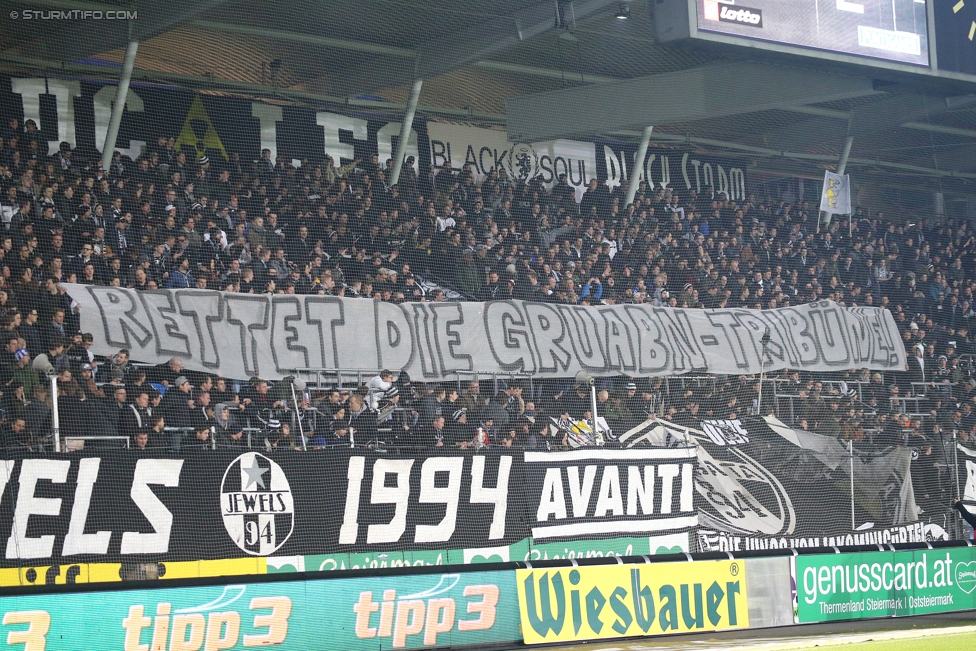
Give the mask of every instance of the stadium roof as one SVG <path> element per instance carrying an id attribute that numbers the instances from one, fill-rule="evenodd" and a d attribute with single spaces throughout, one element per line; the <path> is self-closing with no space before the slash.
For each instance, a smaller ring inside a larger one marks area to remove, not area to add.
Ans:
<path id="1" fill-rule="evenodd" d="M 632 96 L 657 109 L 653 146 L 683 145 L 750 158 L 754 174 L 822 178 L 822 169 L 834 169 L 848 135 L 854 135 L 849 170 L 882 186 L 976 194 L 976 106 L 961 88 L 924 90 L 870 73 L 781 67 L 769 79 L 787 79 L 793 71 L 798 81 L 828 88 L 831 74 L 840 82 L 840 90 L 796 99 L 747 77 L 749 73 L 764 74 L 760 63 L 732 58 L 735 54 L 657 44 L 649 2 L 629 1 L 630 19 L 618 20 L 619 0 L 551 0 L 537 4 L 531 0 L 358 0 L 352 3 L 293 0 L 284 4 L 250 0 L 158 0 L 143 3 L 11 0 L 6 5 L 20 11 L 137 10 L 136 20 L 9 20 L 0 31 L 0 73 L 99 79 L 117 79 L 128 39 L 140 40 L 134 80 L 313 106 L 401 113 L 416 75 L 425 79 L 418 112 L 431 118 L 502 127 L 516 115 L 521 119 L 536 106 L 552 106 L 549 123 L 567 125 L 574 108 L 602 101 L 616 110 Z M 606 130 L 584 119 L 567 134 L 554 130 L 546 137 L 601 136 L 623 139 L 638 138 L 641 130 L 622 117 Z M 717 102 L 704 102 L 692 92 L 703 83 L 712 84 Z M 572 97 L 591 101 L 567 101 L 566 89 L 576 90 Z"/>

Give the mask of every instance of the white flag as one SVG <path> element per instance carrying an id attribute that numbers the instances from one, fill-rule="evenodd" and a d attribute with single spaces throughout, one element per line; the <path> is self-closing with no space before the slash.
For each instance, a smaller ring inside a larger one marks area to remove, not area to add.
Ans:
<path id="1" fill-rule="evenodd" d="M 841 175 L 826 171 L 823 185 L 820 210 L 827 213 L 838 214 L 851 214 L 850 182 L 849 175 Z"/>

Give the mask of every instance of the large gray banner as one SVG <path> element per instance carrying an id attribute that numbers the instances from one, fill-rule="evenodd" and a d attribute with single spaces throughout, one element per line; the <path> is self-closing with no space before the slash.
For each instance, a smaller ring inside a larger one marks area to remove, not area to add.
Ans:
<path id="1" fill-rule="evenodd" d="M 259 377 L 276 380 L 302 368 L 374 371 L 383 368 L 408 371 L 414 379 L 429 381 L 456 379 L 458 372 L 526 372 L 538 377 L 565 377 L 584 369 L 594 375 L 664 376 L 694 371 L 724 374 L 758 373 L 761 369 L 762 336 L 769 331 L 765 371 L 788 368 L 822 371 L 862 368 L 902 370 L 906 365 L 905 352 L 890 312 L 876 308 L 845 308 L 830 301 L 773 310 L 692 310 L 633 305 L 587 307 L 518 301 L 413 303 L 398 305 L 369 300 L 318 296 L 228 294 L 214 291 L 184 290 L 133 291 L 119 288 L 68 284 L 68 293 L 80 304 L 82 330 L 94 334 L 96 354 L 109 354 L 126 347 L 137 361 L 160 363 L 178 355 L 188 368 L 234 378 Z"/>

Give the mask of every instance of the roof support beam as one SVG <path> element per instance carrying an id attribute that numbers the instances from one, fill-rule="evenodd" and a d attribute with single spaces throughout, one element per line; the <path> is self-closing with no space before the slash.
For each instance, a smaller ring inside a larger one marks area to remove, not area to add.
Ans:
<path id="1" fill-rule="evenodd" d="M 194 90 L 211 90 L 246 94 L 257 98 L 280 98 L 319 108 L 333 108 L 337 110 L 359 109 L 403 114 L 407 107 L 404 103 L 354 99 L 300 90 L 293 90 L 270 86 L 195 75 L 149 71 L 134 69 L 131 79 L 143 82 L 179 85 Z M 11 75 L 36 76 L 45 73 L 55 77 L 72 76 L 88 76 L 92 80 L 117 81 L 120 75 L 121 69 L 81 64 L 67 64 L 0 53 L 0 70 Z M 504 124 L 505 116 L 501 114 L 479 112 L 461 108 L 418 105 L 417 112 L 423 114 L 483 123 Z"/>
<path id="2" fill-rule="evenodd" d="M 398 183 L 404 160 L 404 155 L 409 138 L 423 83 L 423 79 L 418 79 L 414 81 L 404 118 L 401 123 L 401 129 L 397 145 L 393 169 L 389 181 L 390 186 L 394 186 Z"/>
<path id="3" fill-rule="evenodd" d="M 461 67 L 514 46 L 555 29 L 565 27 L 620 5 L 619 0 L 576 0 L 564 2 L 550 0 L 519 11 L 513 15 L 495 19 L 449 36 L 443 40 L 439 39 L 427 47 L 421 49 L 419 68 L 420 76 L 428 79 Z"/>
<path id="4" fill-rule="evenodd" d="M 949 135 L 953 135 L 972 138 L 976 138 L 976 130 L 955 128 L 936 124 L 932 124 L 917 122 L 907 122 L 898 126 L 909 129 Z"/>
<path id="5" fill-rule="evenodd" d="M 948 171 L 957 172 L 976 168 L 976 144 L 972 143 L 966 143 L 956 147 L 947 148 L 937 150 L 932 157 L 933 162 L 939 169 Z"/>
<path id="6" fill-rule="evenodd" d="M 976 138 L 976 130 L 951 127 L 923 122 L 913 122 L 899 123 L 898 127 L 948 135 Z M 785 110 L 797 113 L 844 120 L 851 120 L 853 113 L 849 111 L 843 111 L 812 106 L 789 107 Z M 957 103 L 960 98 L 950 98 L 947 102 Z"/>
<path id="7" fill-rule="evenodd" d="M 976 138 L 976 130 L 955 128 L 941 125 L 921 122 L 906 122 L 897 126 L 904 128 L 942 134 Z M 810 106 L 801 106 L 799 107 L 790 107 L 784 110 L 797 113 L 842 120 L 850 120 L 853 112 Z"/>
<path id="8" fill-rule="evenodd" d="M 923 121 L 944 113 L 956 107 L 976 103 L 976 95 L 949 98 L 933 97 L 922 95 L 893 95 L 876 102 L 857 107 L 849 112 L 836 112 L 818 108 L 816 113 L 803 111 L 817 116 L 810 120 L 773 130 L 765 135 L 766 144 L 772 147 L 787 146 L 801 148 L 820 144 L 826 141 L 839 140 L 849 135 L 861 137 L 876 134 L 899 126 L 931 132 L 949 133 L 948 128 L 929 124 Z M 850 119 L 849 126 L 832 119 Z M 950 135 L 964 135 L 969 136 L 974 134 L 954 133 Z"/>
<path id="9" fill-rule="evenodd" d="M 414 59 L 417 55 L 417 51 L 413 49 L 386 45 L 368 42 L 336 38 L 304 33 L 271 29 L 260 27 L 201 19 L 189 21 L 188 26 L 212 32 L 217 31 L 225 33 L 257 37 L 289 42 L 387 56 Z"/>
<path id="10" fill-rule="evenodd" d="M 376 43 L 335 38 L 297 32 L 280 30 L 272 30 L 246 25 L 200 19 L 189 22 L 189 26 L 211 31 L 267 38 L 275 40 L 364 53 L 413 60 L 422 55 L 420 50 L 385 45 Z M 605 83 L 622 80 L 618 77 L 577 72 L 489 60 L 476 60 L 470 66 L 488 71 L 543 78 L 564 80 L 568 82 L 588 84 Z"/>
<path id="11" fill-rule="evenodd" d="M 576 82 L 590 84 L 610 83 L 623 80 L 623 78 L 547 68 L 487 60 L 475 61 L 472 66 L 479 69 L 525 76 L 532 76 L 551 79 L 559 79 L 569 82 Z"/>
<path id="12" fill-rule="evenodd" d="M 525 8 L 510 15 L 482 22 L 470 28 L 437 40 L 420 48 L 413 68 L 391 66 L 384 62 L 377 62 L 361 70 L 359 74 L 340 78 L 326 77 L 305 83 L 310 88 L 328 87 L 333 94 L 354 95 L 402 85 L 416 78 L 430 79 L 466 66 L 548 32 L 582 21 L 619 6 L 619 0 L 551 0 Z M 572 79 L 574 75 L 566 74 L 566 79 Z"/>
<path id="13" fill-rule="evenodd" d="M 658 133 L 654 133 L 650 140 L 677 145 L 697 145 L 704 148 L 712 148 L 738 152 L 765 159 L 789 159 L 799 161 L 810 161 L 827 166 L 836 164 L 837 156 L 828 154 L 815 154 L 747 145 L 714 139 Z M 876 159 L 851 157 L 848 160 L 849 166 L 858 166 L 877 167 L 912 173 L 917 176 L 925 176 L 970 179 L 976 179 L 976 173 L 964 173 L 949 169 L 943 169 L 941 163 L 939 168 L 926 167 Z M 618 131 L 608 134 L 612 136 L 638 138 L 642 136 L 641 132 L 629 131 Z M 976 145 L 970 157 L 976 160 Z"/>
<path id="14" fill-rule="evenodd" d="M 508 134 L 511 140 L 538 141 L 564 137 L 585 136 L 612 130 L 642 128 L 648 124 L 661 125 L 687 122 L 875 94 L 871 80 L 759 63 L 735 62 L 628 80 L 599 86 L 569 89 L 506 99 Z M 722 87 L 729 92 L 715 93 L 713 89 Z"/>
<path id="15" fill-rule="evenodd" d="M 292 31 L 269 29 L 255 26 L 201 19 L 187 21 L 187 26 L 207 31 L 267 38 L 274 40 L 404 59 L 415 60 L 422 54 L 420 50 L 363 41 L 337 38 Z M 475 68 L 503 73 L 552 79 L 561 79 L 568 82 L 589 84 L 619 81 L 618 77 L 585 73 L 487 60 L 477 60 L 470 64 Z M 18 3 L 39 7 L 68 10 L 82 9 L 107 11 L 117 9 L 114 5 L 87 4 L 73 0 L 39 0 L 35 3 L 28 0 L 12 0 Z M 548 5 L 550 22 L 555 24 L 553 6 Z M 577 18 L 583 18 L 581 9 L 577 8 Z"/>
<path id="16" fill-rule="evenodd" d="M 117 88 L 116 97 L 112 109 L 110 121 L 105 141 L 102 147 L 102 168 L 107 174 L 111 163 L 125 105 L 130 82 L 138 49 L 139 42 L 134 40 L 128 43 L 121 76 Z"/>
<path id="17" fill-rule="evenodd" d="M 853 136 L 848 136 L 841 154 L 836 173 L 839 175 L 845 175 L 847 165 L 849 161 L 850 153 L 853 144 L 854 138 Z"/>
<path id="18" fill-rule="evenodd" d="M 787 111 L 802 114 L 846 120 L 850 120 L 852 116 L 852 111 L 845 111 L 841 110 L 824 108 L 816 106 L 795 106 L 782 109 Z"/>
<path id="19" fill-rule="evenodd" d="M 624 203 L 624 206 L 628 206 L 633 203 L 640 182 L 643 178 L 643 174 L 645 169 L 644 164 L 650 139 L 653 132 L 653 126 L 649 126 L 644 129 L 636 154 L 634 162 L 634 168 L 636 172 L 628 185 Z"/>

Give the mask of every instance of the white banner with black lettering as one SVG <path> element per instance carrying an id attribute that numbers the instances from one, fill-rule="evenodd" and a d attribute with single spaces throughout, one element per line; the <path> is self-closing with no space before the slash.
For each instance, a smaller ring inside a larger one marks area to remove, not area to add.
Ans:
<path id="1" fill-rule="evenodd" d="M 445 161 L 458 170 L 470 164 L 476 181 L 480 183 L 492 169 L 505 169 L 510 179 L 530 179 L 540 176 L 549 187 L 561 174 L 566 174 L 568 183 L 574 188 L 578 201 L 582 198 L 590 179 L 597 178 L 596 145 L 591 142 L 560 140 L 538 143 L 509 143 L 505 131 L 428 122 L 427 128 L 431 151 L 431 164 L 439 168 Z"/>
<path id="2" fill-rule="evenodd" d="M 563 139 L 538 143 L 508 142 L 506 131 L 427 122 L 431 164 L 439 168 L 446 162 L 456 170 L 470 164 L 476 182 L 480 183 L 492 169 L 505 169 L 511 179 L 539 177 L 548 188 L 564 173 L 579 202 L 593 177 L 606 182 L 611 189 L 630 179 L 647 180 L 650 188 L 672 187 L 679 192 L 694 190 L 700 194 L 710 187 L 718 193 L 725 193 L 731 200 L 740 202 L 746 199 L 746 163 L 741 160 L 722 157 L 704 156 L 677 148 L 668 147 L 647 152 L 642 169 L 634 170 L 636 144 L 597 143 Z"/>
<path id="3" fill-rule="evenodd" d="M 828 301 L 775 310 L 654 308 L 648 305 L 580 306 L 517 301 L 408 303 L 404 305 L 327 296 L 256 295 L 194 290 L 137 291 L 118 288 L 67 284 L 68 293 L 80 305 L 82 331 L 94 334 L 94 353 L 110 355 L 125 347 L 137 361 L 160 364 L 177 355 L 188 368 L 238 379 L 257 376 L 275 380 L 306 368 L 375 371 L 382 368 L 407 371 L 413 378 L 428 381 L 456 379 L 458 372 L 523 372 L 538 377 L 567 377 L 584 370 L 594 375 L 668 376 L 692 371 L 735 375 L 788 368 L 821 371 L 855 369 L 902 370 L 907 360 L 891 313 L 881 308 L 847 308 Z M 768 331 L 770 341 L 763 347 L 761 340 Z"/>
<path id="4" fill-rule="evenodd" d="M 174 458 L 167 450 L 83 452 L 59 460 L 42 457 L 8 458 L 0 475 L 0 541 L 0 567 L 38 568 L 23 575 L 29 583 L 54 583 L 59 573 L 73 574 L 67 565 L 87 562 L 142 563 L 273 556 L 288 558 L 314 555 L 381 554 L 395 568 L 396 556 L 410 564 L 401 552 L 428 552 L 460 562 L 475 555 L 498 554 L 508 561 L 510 545 L 558 539 L 585 540 L 686 535 L 697 523 L 692 487 L 696 461 L 694 450 L 586 450 L 552 453 L 523 452 L 504 448 L 484 450 L 476 454 L 444 448 L 405 454 L 338 447 L 299 454 L 286 450 L 258 451 L 196 449 L 184 458 Z"/>
<path id="5" fill-rule="evenodd" d="M 526 452 L 524 458 L 527 493 L 538 503 L 528 505 L 526 514 L 533 539 L 537 541 L 585 536 L 630 536 L 691 529 L 699 523 L 694 503 L 696 448 L 688 446 L 672 449 L 621 450 L 593 448 L 562 452 Z"/>

